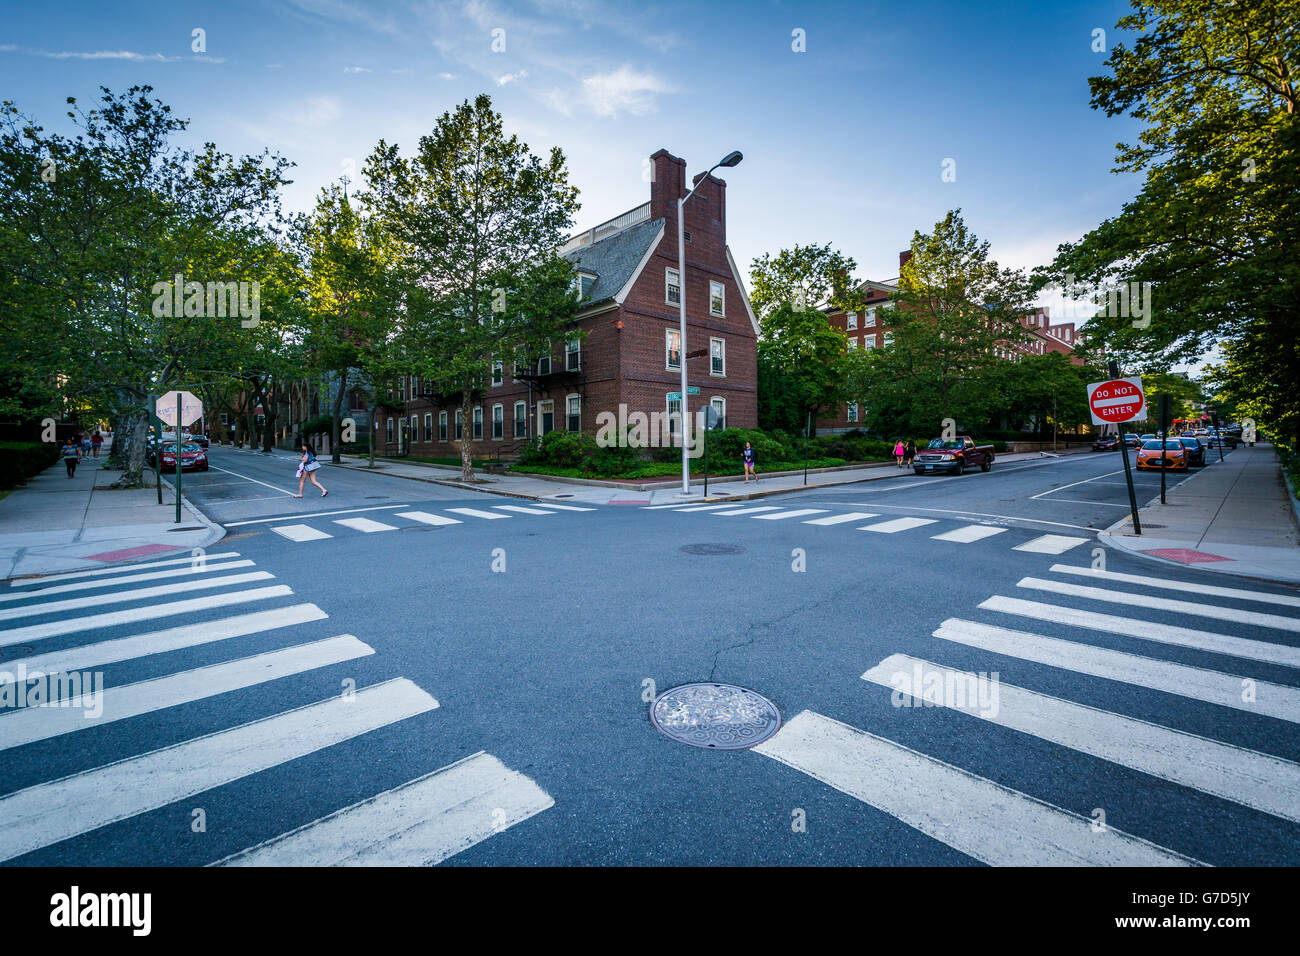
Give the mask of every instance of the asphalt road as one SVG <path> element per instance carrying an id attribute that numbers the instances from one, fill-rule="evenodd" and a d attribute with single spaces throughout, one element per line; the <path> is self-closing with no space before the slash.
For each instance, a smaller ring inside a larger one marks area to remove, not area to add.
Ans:
<path id="1" fill-rule="evenodd" d="M 0 604 L 0 663 L 95 668 L 113 688 L 251 657 L 254 677 L 193 677 L 169 707 L 147 693 L 137 715 L 42 738 L 0 716 L 0 819 L 0 861 L 22 864 L 201 864 L 219 860 L 353 807 L 295 840 L 261 849 L 319 863 L 326 846 L 393 842 L 399 812 L 377 795 L 420 781 L 397 795 L 456 832 L 446 864 L 974 865 L 1018 862 L 1255 865 L 1300 863 L 1300 697 L 1296 677 L 1300 600 L 1295 589 L 1167 567 L 1099 547 L 1094 533 L 1127 514 L 1123 475 L 1113 454 L 1000 464 L 989 474 L 893 479 L 696 510 L 615 506 L 567 509 L 324 466 L 329 498 L 294 499 L 293 461 L 213 449 L 213 473 L 186 477 L 186 495 L 232 531 L 195 574 L 34 596 L 30 585 Z M 777 704 L 786 726 L 759 749 L 726 751 L 695 748 L 661 736 L 647 718 L 650 697 L 687 682 L 728 682 L 752 689 Z M 897 706 L 913 698 L 894 689 L 918 667 L 980 673 L 998 705 Z M 324 617 L 212 639 L 233 615 L 313 604 Z M 270 680 L 256 668 L 285 666 L 267 656 L 341 634 L 360 641 Z M 143 609 L 183 598 L 213 603 L 179 615 L 78 625 L 79 615 Z M 134 589 L 198 579 L 215 587 L 172 595 L 121 598 Z M 218 607 L 218 599 L 272 585 L 293 593 Z M 161 771 L 177 788 L 150 802 L 142 772 Z M 197 622 L 196 632 L 122 645 L 113 641 Z M 1139 475 L 1139 504 L 1158 493 L 1159 476 Z M 38 613 L 41 602 L 81 599 L 87 606 Z M 259 751 L 237 736 L 248 726 L 266 731 Z M 314 714 L 355 688 L 348 711 Z M 231 577 L 262 572 L 274 578 L 225 584 Z M 700 543 L 731 553 L 684 553 Z"/>

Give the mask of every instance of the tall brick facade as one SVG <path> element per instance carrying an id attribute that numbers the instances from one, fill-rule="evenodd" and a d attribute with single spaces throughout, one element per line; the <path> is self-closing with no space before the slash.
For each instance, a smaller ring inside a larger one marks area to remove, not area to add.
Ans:
<path id="1" fill-rule="evenodd" d="M 515 457 L 532 437 L 554 428 L 597 433 L 597 415 L 627 406 L 628 412 L 667 413 L 667 393 L 680 391 L 680 369 L 669 366 L 668 333 L 679 330 L 678 304 L 669 293 L 668 273 L 677 270 L 677 200 L 686 194 L 686 162 L 661 149 L 651 157 L 653 175 L 649 202 L 571 239 L 561 252 L 574 262 L 583 278 L 584 300 L 575 323 L 585 334 L 576 357 L 569 356 L 566 342 L 555 342 L 550 360 L 516 374 L 504 355 L 500 384 L 489 387 L 481 403 L 481 439 L 473 417 L 462 426 L 472 436 L 474 457 Z M 721 409 L 730 427 L 757 427 L 756 321 L 726 241 L 726 182 L 711 176 L 684 207 L 688 383 L 700 387 L 700 395 L 688 397 L 690 415 L 711 402 Z M 407 448 L 403 426 L 414 426 L 408 453 L 426 457 L 457 457 L 455 404 L 441 405 L 433 396 L 423 395 L 418 381 L 407 380 L 401 410 L 379 409 L 376 414 L 378 448 L 396 452 Z"/>

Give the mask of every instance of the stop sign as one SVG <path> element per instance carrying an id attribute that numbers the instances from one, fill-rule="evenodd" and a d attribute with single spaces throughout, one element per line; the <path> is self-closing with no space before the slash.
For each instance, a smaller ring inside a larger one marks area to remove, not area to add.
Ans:
<path id="1" fill-rule="evenodd" d="M 1087 385 L 1087 391 L 1093 424 L 1101 425 L 1123 423 L 1145 417 L 1145 398 L 1140 377 L 1131 377 Z"/>

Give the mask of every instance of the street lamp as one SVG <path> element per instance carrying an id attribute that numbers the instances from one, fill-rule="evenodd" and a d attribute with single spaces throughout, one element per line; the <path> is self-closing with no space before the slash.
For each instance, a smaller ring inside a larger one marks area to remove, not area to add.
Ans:
<path id="1" fill-rule="evenodd" d="M 679 280 L 679 355 L 681 374 L 681 387 L 680 398 L 682 433 L 682 496 L 690 496 L 690 472 L 686 433 L 688 425 L 688 381 L 686 347 L 686 275 L 684 245 L 684 205 L 705 182 L 717 167 L 736 167 L 744 159 L 740 151 L 732 151 L 708 170 L 695 187 L 684 197 L 677 201 L 678 274 Z"/>

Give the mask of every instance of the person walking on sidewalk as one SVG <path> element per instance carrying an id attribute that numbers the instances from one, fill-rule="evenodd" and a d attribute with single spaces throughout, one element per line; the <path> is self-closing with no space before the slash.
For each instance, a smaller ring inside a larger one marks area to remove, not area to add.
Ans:
<path id="1" fill-rule="evenodd" d="M 302 498 L 305 482 L 309 479 L 313 485 L 321 490 L 321 497 L 325 497 L 329 492 L 316 480 L 314 472 L 319 469 L 320 465 L 308 444 L 305 442 L 301 444 L 302 456 L 297 472 L 299 479 L 299 492 L 295 497 Z"/>
<path id="2" fill-rule="evenodd" d="M 904 464 L 904 458 L 906 449 L 902 438 L 898 439 L 894 448 L 894 455 L 896 458 L 897 467 L 902 468 Z"/>
<path id="3" fill-rule="evenodd" d="M 909 439 L 906 444 L 905 448 L 904 463 L 904 467 L 909 467 L 913 464 L 916 454 L 916 445 L 914 441 Z"/>
<path id="4" fill-rule="evenodd" d="M 100 448 L 104 440 L 103 436 L 97 429 L 93 434 L 91 438 L 92 449 L 93 457 L 98 458 L 99 454 Z"/>
<path id="5" fill-rule="evenodd" d="M 61 456 L 65 464 L 67 472 L 67 477 L 70 479 L 74 478 L 76 468 L 81 456 L 81 452 L 74 440 L 70 438 L 65 440 L 61 452 Z"/>
<path id="6" fill-rule="evenodd" d="M 742 451 L 742 462 L 744 467 L 745 481 L 747 485 L 751 477 L 757 482 L 757 478 L 755 468 L 756 463 L 755 458 L 755 453 L 750 442 L 746 441 L 745 447 Z"/>

